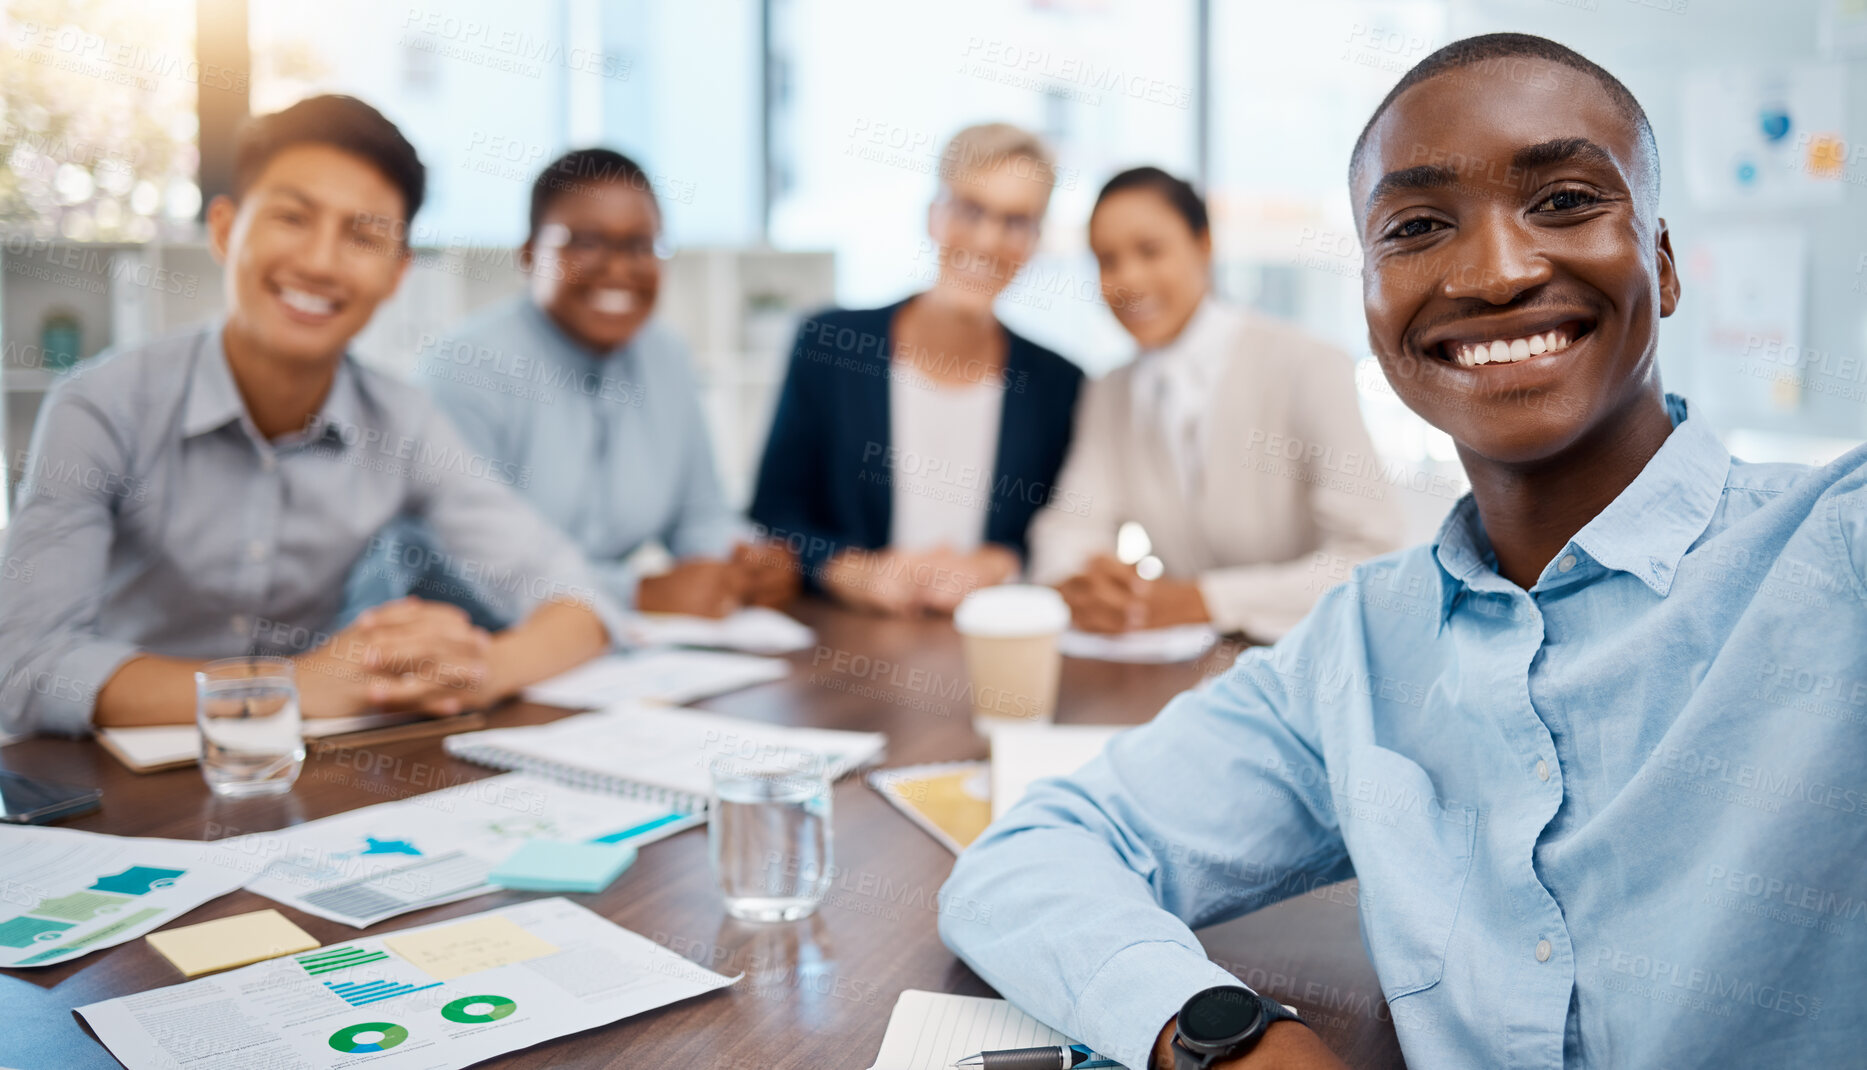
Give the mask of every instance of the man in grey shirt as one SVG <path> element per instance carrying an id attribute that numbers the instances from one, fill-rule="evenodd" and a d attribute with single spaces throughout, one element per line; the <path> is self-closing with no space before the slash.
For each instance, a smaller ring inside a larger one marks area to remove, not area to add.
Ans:
<path id="1" fill-rule="evenodd" d="M 410 144 L 376 110 L 349 97 L 315 97 L 247 125 L 237 147 L 233 193 L 209 206 L 212 250 L 225 266 L 226 320 L 95 359 L 53 388 L 40 415 L 0 573 L 0 730 L 80 734 L 94 725 L 185 723 L 193 717 L 193 673 L 202 659 L 261 653 L 294 656 L 305 715 L 338 717 L 377 707 L 446 714 L 493 701 L 603 651 L 620 617 L 576 549 L 512 493 L 527 474 L 472 452 L 420 391 L 360 366 L 345 349 L 399 282 L 409 262 L 406 225 L 420 204 L 425 173 Z M 377 608 L 333 635 L 346 575 L 384 524 L 402 516 L 421 518 L 480 595 L 519 623 L 493 636 L 473 627 L 459 609 L 411 598 Z"/>
<path id="2" fill-rule="evenodd" d="M 651 319 L 659 296 L 661 211 L 648 176 L 634 161 L 610 149 L 573 149 L 544 167 L 532 186 L 528 237 L 518 252 L 528 291 L 418 345 L 417 375 L 471 446 L 529 473 L 521 494 L 580 548 L 616 602 L 642 611 L 722 616 L 747 604 L 778 605 L 794 596 L 800 583 L 796 560 L 781 543 L 750 543 L 751 528 L 727 504 L 717 475 L 698 383 L 683 343 L 671 329 Z M 429 533 L 412 526 L 394 531 L 360 571 L 353 597 L 363 605 L 412 589 L 476 607 L 447 569 L 408 567 L 425 561 Z M 677 560 L 667 572 L 643 575 L 632 555 L 657 542 Z"/>

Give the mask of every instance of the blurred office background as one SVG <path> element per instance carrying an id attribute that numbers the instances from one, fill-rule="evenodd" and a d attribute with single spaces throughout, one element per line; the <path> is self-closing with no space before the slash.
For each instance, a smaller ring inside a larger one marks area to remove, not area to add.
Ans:
<path id="1" fill-rule="evenodd" d="M 1663 205 L 1686 284 L 1681 310 L 1663 326 L 1661 360 L 1667 385 L 1694 398 L 1741 456 L 1824 461 L 1867 436 L 1867 0 L 1304 0 L 944 0 L 939 4 L 851 0 L 319 0 L 7 0 L 0 23 L 1 376 L 9 473 L 16 478 L 39 397 L 62 365 L 216 311 L 220 282 L 197 225 L 203 200 L 224 187 L 231 133 L 239 118 L 327 90 L 358 94 L 402 126 L 430 168 L 430 199 L 417 220 L 418 272 L 357 346 L 366 360 L 406 370 L 425 336 L 518 286 L 508 251 L 523 237 L 529 183 L 542 164 L 569 147 L 604 143 L 642 161 L 662 196 L 671 258 L 663 313 L 694 345 L 729 487 L 744 495 L 796 318 L 819 304 L 878 305 L 919 289 L 935 269 L 924 231 L 934 163 L 946 137 L 967 123 L 1000 118 L 1040 131 L 1057 149 L 1062 172 L 1038 257 L 1000 302 L 1004 320 L 1099 374 L 1128 357 L 1131 345 L 1100 302 L 1084 224 L 1097 188 L 1115 170 L 1148 162 L 1194 178 L 1212 201 L 1221 293 L 1326 336 L 1361 359 L 1362 407 L 1396 482 L 1429 489 L 1406 496 L 1416 537 L 1429 534 L 1449 504 L 1458 469 L 1449 442 L 1403 409 L 1367 356 L 1356 247 L 1343 178 L 1350 145 L 1375 104 L 1406 69 L 1447 40 L 1502 28 L 1543 34 L 1573 46 L 1619 75 L 1649 109 L 1664 159 Z"/>

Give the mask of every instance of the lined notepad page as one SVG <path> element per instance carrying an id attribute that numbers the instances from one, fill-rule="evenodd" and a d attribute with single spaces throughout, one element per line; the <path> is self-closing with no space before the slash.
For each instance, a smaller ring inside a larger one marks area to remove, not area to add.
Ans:
<path id="1" fill-rule="evenodd" d="M 1002 1000 L 944 994 L 912 989 L 903 991 L 894 1008 L 873 1070 L 948 1070 L 956 1060 L 981 1051 L 1068 1044 L 1068 1038 Z"/>

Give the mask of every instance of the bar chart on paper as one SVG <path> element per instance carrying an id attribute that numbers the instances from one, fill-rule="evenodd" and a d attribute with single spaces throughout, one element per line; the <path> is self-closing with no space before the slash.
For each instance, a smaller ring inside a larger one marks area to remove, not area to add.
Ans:
<path id="1" fill-rule="evenodd" d="M 360 1006 L 440 986 L 441 981 L 419 986 L 383 980 L 367 982 L 324 982 L 325 986 L 341 997 L 352 1006 Z"/>
<path id="2" fill-rule="evenodd" d="M 387 959 L 388 955 L 383 951 L 350 946 L 322 949 L 314 953 L 298 956 L 294 959 L 310 974 L 314 975 L 342 969 L 349 967 Z"/>

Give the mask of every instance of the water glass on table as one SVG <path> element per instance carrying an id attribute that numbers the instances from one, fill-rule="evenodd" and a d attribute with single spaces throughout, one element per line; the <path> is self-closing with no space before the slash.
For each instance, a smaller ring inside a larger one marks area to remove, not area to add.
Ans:
<path id="1" fill-rule="evenodd" d="M 289 791 L 299 774 L 306 754 L 293 663 L 286 658 L 244 657 L 211 661 L 195 674 L 197 697 L 197 724 L 201 740 L 200 764 L 205 781 L 215 794 L 228 797 L 280 794 Z"/>
<path id="2" fill-rule="evenodd" d="M 744 921 L 769 922 L 798 920 L 813 914 L 827 891 L 832 877 L 832 793 L 827 762 L 819 755 L 790 752 L 778 755 L 717 757 L 711 764 L 712 794 L 709 821 L 709 854 L 730 915 Z"/>

